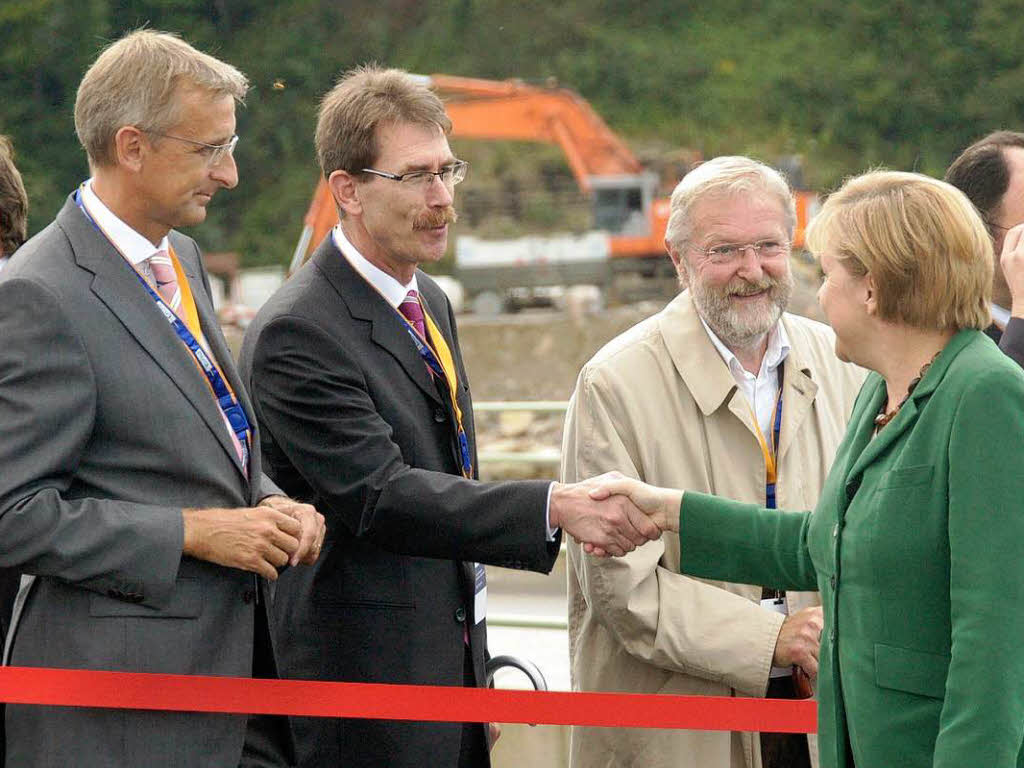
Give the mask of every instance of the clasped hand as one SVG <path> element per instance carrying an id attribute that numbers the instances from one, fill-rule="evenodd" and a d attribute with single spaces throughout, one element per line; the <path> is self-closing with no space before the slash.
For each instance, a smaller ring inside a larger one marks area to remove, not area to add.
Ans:
<path id="1" fill-rule="evenodd" d="M 326 532 L 324 516 L 310 505 L 297 502 L 282 496 L 271 496 L 262 500 L 258 507 L 237 509 L 184 509 L 184 553 L 195 558 L 255 573 L 274 581 L 278 575 L 277 569 L 286 565 L 313 564 L 319 556 Z"/>
<path id="2" fill-rule="evenodd" d="M 557 484 L 551 493 L 550 518 L 552 526 L 559 526 L 581 543 L 587 553 L 599 556 L 622 556 L 648 541 L 658 539 L 664 530 L 678 529 L 678 511 L 681 492 L 653 487 L 614 471 L 570 485 Z"/>

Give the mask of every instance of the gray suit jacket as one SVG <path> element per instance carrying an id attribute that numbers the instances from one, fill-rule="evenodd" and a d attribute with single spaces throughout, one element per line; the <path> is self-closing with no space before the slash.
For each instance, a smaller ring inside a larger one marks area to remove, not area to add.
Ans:
<path id="1" fill-rule="evenodd" d="M 264 586 L 251 574 L 183 557 L 182 507 L 244 507 L 279 489 L 262 476 L 258 440 L 253 445 L 250 484 L 242 471 L 214 398 L 193 360 L 126 263 L 69 198 L 55 221 L 22 247 L 0 277 L 0 468 L 0 566 L 12 566 L 36 577 L 22 588 L 9 643 L 9 662 L 16 665 L 193 674 L 249 676 L 253 673 L 255 611 L 267 605 Z M 22 766 L 236 766 L 242 753 L 246 717 L 12 706 L 7 710 L 8 764 Z M 193 240 L 172 232 L 171 242 L 190 281 L 205 336 L 251 421 L 253 413 L 216 320 L 198 250 Z"/>

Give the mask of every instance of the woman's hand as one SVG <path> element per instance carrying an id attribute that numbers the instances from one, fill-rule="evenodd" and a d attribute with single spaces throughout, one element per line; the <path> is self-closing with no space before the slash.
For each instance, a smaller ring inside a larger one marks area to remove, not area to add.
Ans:
<path id="1" fill-rule="evenodd" d="M 635 479 L 626 477 L 615 471 L 584 481 L 591 486 L 589 494 L 592 499 L 599 500 L 615 495 L 623 495 L 628 497 L 632 503 L 663 531 L 678 532 L 679 512 L 683 491 L 652 486 Z M 587 553 L 604 556 L 605 552 L 600 548 L 583 542 L 584 549 Z"/>

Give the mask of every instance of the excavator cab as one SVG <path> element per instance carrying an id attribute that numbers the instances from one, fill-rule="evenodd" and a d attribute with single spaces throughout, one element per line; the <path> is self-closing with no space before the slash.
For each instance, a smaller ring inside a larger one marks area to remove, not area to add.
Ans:
<path id="1" fill-rule="evenodd" d="M 658 180 L 656 175 L 652 173 L 622 176 L 589 176 L 593 197 L 594 229 L 605 231 L 612 235 L 642 236 L 652 234 L 648 213 L 651 209 Z"/>

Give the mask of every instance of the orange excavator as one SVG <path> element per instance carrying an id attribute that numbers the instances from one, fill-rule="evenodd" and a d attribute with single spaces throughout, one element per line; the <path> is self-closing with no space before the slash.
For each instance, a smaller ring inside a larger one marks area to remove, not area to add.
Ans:
<path id="1" fill-rule="evenodd" d="M 664 238 L 669 212 L 669 199 L 656 197 L 659 181 L 657 174 L 645 169 L 633 153 L 581 96 L 566 87 L 529 85 L 518 80 L 495 81 L 436 74 L 419 77 L 444 99 L 446 110 L 453 123 L 452 138 L 529 141 L 559 145 L 580 189 L 593 203 L 593 229 L 607 235 L 599 248 L 616 271 L 653 272 L 642 263 L 666 265 Z M 305 218 L 305 226 L 291 263 L 293 272 L 337 222 L 336 208 L 325 183 L 321 178 Z M 802 247 L 804 228 L 818 201 L 811 192 L 797 192 L 796 247 Z M 536 266 L 536 261 L 517 256 L 501 259 L 508 268 Z M 499 289 L 515 283 L 507 268 Z M 480 251 L 480 243 L 475 243 L 474 252 Z"/>

